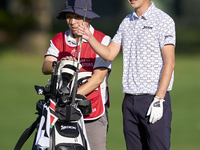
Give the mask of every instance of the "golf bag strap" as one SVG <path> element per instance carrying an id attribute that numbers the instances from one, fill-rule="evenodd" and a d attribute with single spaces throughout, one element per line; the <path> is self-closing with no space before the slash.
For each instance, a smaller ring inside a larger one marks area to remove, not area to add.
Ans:
<path id="1" fill-rule="evenodd" d="M 15 146 L 14 150 L 20 150 L 26 141 L 30 136 L 33 132 L 40 121 L 40 117 L 41 119 L 40 115 L 39 118 L 38 116 L 35 122 L 33 122 L 33 123 L 30 127 L 25 130 L 19 139 L 16 145 Z"/>

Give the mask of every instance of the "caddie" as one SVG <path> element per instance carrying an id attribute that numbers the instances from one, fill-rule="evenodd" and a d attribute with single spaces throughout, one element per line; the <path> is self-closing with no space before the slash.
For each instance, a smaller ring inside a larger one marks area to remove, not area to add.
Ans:
<path id="1" fill-rule="evenodd" d="M 109 103 L 108 78 L 111 71 L 112 62 L 105 62 L 99 55 L 94 52 L 89 43 L 85 40 L 83 40 L 81 51 L 80 59 L 80 63 L 83 67 L 78 71 L 92 71 L 92 76 L 85 83 L 78 88 L 77 93 L 84 95 L 90 100 L 92 104 L 92 113 L 84 117 L 85 124 L 87 136 L 90 144 L 91 150 L 106 150 L 106 139 L 108 124 L 107 108 L 109 107 Z M 59 15 L 56 17 L 60 20 L 66 20 L 69 28 L 67 31 L 61 32 L 55 35 L 50 41 L 50 46 L 45 56 L 45 57 L 42 69 L 43 73 L 46 75 L 51 73 L 52 65 L 53 60 L 58 62 L 62 59 L 72 60 L 77 61 L 79 51 L 80 41 L 80 37 L 81 36 L 77 35 L 78 24 L 83 23 L 83 18 L 85 10 L 86 0 L 66 0 L 65 5 L 65 9 L 59 12 Z M 87 4 L 86 17 L 84 24 L 96 39 L 102 44 L 107 46 L 111 41 L 110 37 L 99 31 L 93 28 L 90 23 L 93 18 L 99 18 L 99 15 L 98 15 L 92 11 L 92 4 L 91 0 L 87 0 Z"/>

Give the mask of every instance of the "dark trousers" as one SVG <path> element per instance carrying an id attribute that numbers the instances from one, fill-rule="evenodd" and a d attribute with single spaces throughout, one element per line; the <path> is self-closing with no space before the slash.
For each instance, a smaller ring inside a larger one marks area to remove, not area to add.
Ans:
<path id="1" fill-rule="evenodd" d="M 162 118 L 153 124 L 149 124 L 149 116 L 146 115 L 149 107 L 154 98 L 154 95 L 135 95 L 125 94 L 125 95 L 122 106 L 123 118 L 123 129 L 126 142 L 126 144 L 127 150 L 168 150 L 170 149 L 170 145 L 171 123 L 172 115 L 171 106 L 171 102 L 169 93 L 168 91 L 165 97 L 165 101 L 163 104 L 163 114 Z"/>

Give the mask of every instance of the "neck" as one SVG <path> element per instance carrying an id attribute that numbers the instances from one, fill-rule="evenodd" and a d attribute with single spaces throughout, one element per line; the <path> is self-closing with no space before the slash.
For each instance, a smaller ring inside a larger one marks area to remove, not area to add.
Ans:
<path id="1" fill-rule="evenodd" d="M 147 9 L 151 6 L 151 2 L 149 1 L 148 1 L 141 6 L 142 7 L 135 8 L 135 11 L 138 16 L 139 17 L 146 12 Z"/>
<path id="2" fill-rule="evenodd" d="M 73 34 L 72 35 L 76 42 L 77 44 L 80 40 L 80 36 Z"/>

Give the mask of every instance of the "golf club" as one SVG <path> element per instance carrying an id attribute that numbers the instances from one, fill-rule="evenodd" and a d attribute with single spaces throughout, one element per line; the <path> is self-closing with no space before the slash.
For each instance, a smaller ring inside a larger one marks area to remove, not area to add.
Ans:
<path id="1" fill-rule="evenodd" d="M 77 68 L 79 68 L 80 60 L 81 51 L 82 45 L 83 36 L 81 36 L 80 43 L 80 45 L 78 55 L 78 59 L 76 71 L 75 76 L 74 87 L 72 93 L 72 103 L 70 104 L 74 105 L 75 103 L 75 99 L 77 91 L 78 83 L 77 85 L 78 73 L 79 69 Z M 86 0 L 84 13 L 83 22 L 84 23 L 85 22 L 87 7 L 87 0 Z"/>

